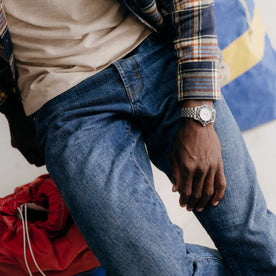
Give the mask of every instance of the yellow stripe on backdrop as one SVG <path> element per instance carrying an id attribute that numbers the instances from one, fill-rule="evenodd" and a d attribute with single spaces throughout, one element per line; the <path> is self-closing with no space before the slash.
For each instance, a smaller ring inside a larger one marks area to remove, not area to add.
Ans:
<path id="1" fill-rule="evenodd" d="M 264 54 L 265 44 L 265 36 L 266 32 L 259 13 L 257 9 L 255 8 L 251 27 L 241 36 L 235 40 L 228 46 L 222 51 L 223 60 L 229 67 L 230 71 L 230 75 L 228 79 L 224 84 L 225 85 L 229 83 L 247 71 L 259 62 L 260 62 Z"/>

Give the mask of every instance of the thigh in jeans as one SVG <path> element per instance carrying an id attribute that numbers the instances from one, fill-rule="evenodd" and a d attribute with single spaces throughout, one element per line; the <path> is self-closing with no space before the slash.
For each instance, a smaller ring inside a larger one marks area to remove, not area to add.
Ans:
<path id="1" fill-rule="evenodd" d="M 193 275 L 193 257 L 187 253 L 186 248 L 181 236 L 169 220 L 165 207 L 154 189 L 151 168 L 147 152 L 139 129 L 132 125 L 130 118 L 131 108 L 125 93 L 124 89 L 116 89 L 116 78 L 121 83 L 118 73 L 112 80 L 112 93 L 106 106 L 106 95 L 103 100 L 101 94 L 109 89 L 105 84 L 111 73 L 116 70 L 112 67 L 102 74 L 102 79 L 98 76 L 63 94 L 52 101 L 39 111 L 37 117 L 39 138 L 45 145 L 47 168 L 59 189 L 73 217 L 90 248 L 110 275 Z M 95 94 L 95 85 L 99 89 Z"/>
<path id="2" fill-rule="evenodd" d="M 144 88 L 143 79 L 131 71 L 126 75 L 131 75 L 137 82 L 135 92 L 130 95 L 126 93 L 128 90 L 115 68 L 112 66 L 54 99 L 41 109 L 37 116 L 39 140 L 45 144 L 47 168 L 57 185 L 85 239 L 92 250 L 106 269 L 112 275 L 204 275 L 205 271 L 210 271 L 210 275 L 226 275 L 226 270 L 218 253 L 203 247 L 186 245 L 183 240 L 181 235 L 170 221 L 165 208 L 154 188 L 150 164 L 136 113 L 141 106 L 141 102 L 136 101 Z M 138 66 L 139 56 L 144 51 L 136 51 L 132 57 L 122 65 L 121 69 Z M 141 45 L 147 48 L 152 44 L 148 42 Z"/>

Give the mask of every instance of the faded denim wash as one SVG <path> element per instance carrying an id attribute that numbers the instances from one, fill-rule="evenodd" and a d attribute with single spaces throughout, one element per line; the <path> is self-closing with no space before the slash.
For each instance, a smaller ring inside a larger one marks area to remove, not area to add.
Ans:
<path id="1" fill-rule="evenodd" d="M 150 160 L 170 177 L 169 155 L 178 128 L 180 112 L 177 101 L 177 88 L 175 58 L 168 40 L 160 38 L 155 34 L 151 34 L 144 42 L 128 55 L 103 71 L 91 77 L 47 103 L 36 115 L 39 142 L 45 145 L 47 167 L 66 202 L 87 243 L 107 271 L 109 275 L 151 275 L 155 276 L 202 275 L 208 276 L 227 275 L 231 271 L 235 275 L 276 275 L 276 217 L 267 209 L 265 201 L 257 181 L 255 169 L 248 153 L 240 132 L 224 100 L 215 101 L 217 116 L 215 127 L 220 140 L 227 184 L 227 188 L 223 199 L 217 207 L 208 206 L 202 213 L 195 213 L 215 243 L 219 251 L 184 243 L 181 231 L 171 223 L 163 203 L 155 190 Z"/>

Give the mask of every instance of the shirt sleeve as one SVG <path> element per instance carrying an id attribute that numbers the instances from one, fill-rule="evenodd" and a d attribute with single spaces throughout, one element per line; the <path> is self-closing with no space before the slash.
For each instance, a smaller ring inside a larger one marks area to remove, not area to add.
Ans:
<path id="1" fill-rule="evenodd" d="M 175 31 L 174 46 L 177 58 L 177 67 L 178 95 L 179 101 L 193 99 L 209 99 L 216 100 L 220 98 L 220 90 L 219 83 L 220 75 L 219 52 L 217 41 L 215 15 L 213 6 L 214 6 L 213 0 L 174 0 L 172 15 L 172 21 Z"/>

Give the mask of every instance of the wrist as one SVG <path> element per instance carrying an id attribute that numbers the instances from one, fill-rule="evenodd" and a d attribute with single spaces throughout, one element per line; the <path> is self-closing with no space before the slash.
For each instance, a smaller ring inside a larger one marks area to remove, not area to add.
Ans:
<path id="1" fill-rule="evenodd" d="M 200 131 L 204 129 L 208 130 L 206 129 L 214 128 L 214 123 L 208 123 L 204 128 L 201 123 L 191 118 L 185 118 L 181 117 L 180 120 L 180 126 L 181 128 L 185 128 L 189 129 L 189 131 L 193 130 L 196 131 Z"/>
<path id="2" fill-rule="evenodd" d="M 181 110 L 180 117 L 183 118 L 191 120 L 191 119 L 201 124 L 201 126 L 207 126 L 207 125 L 215 122 L 216 110 L 213 108 L 212 101 L 206 100 L 208 101 L 197 101 L 191 100 L 193 101 L 188 101 L 182 104 Z"/>

